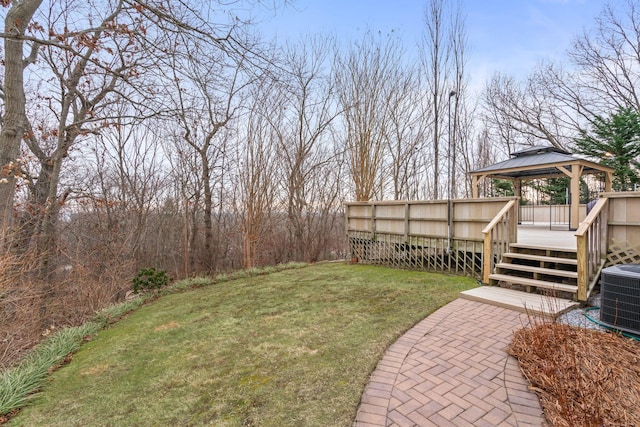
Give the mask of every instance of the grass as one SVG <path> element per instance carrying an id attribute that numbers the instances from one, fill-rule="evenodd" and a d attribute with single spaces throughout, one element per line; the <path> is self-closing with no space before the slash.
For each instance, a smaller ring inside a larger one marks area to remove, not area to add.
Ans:
<path id="1" fill-rule="evenodd" d="M 4 420 L 3 415 L 8 413 L 27 404 L 33 396 L 33 392 L 39 389 L 46 380 L 51 371 L 65 362 L 68 356 L 79 348 L 86 337 L 96 333 L 111 322 L 142 304 L 143 299 L 136 299 L 115 306 L 109 307 L 101 311 L 96 315 L 94 320 L 77 327 L 65 328 L 50 336 L 32 351 L 16 366 L 0 372 L 0 425 Z"/>
<path id="2" fill-rule="evenodd" d="M 350 426 L 369 375 L 387 346 L 411 326 L 473 285 L 473 279 L 358 265 L 323 264 L 316 266 L 227 281 L 191 291 L 167 295 L 139 309 L 110 328 L 100 332 L 74 355 L 73 362 L 54 372 L 49 382 L 9 424 L 35 426 L 133 425 L 300 426 Z"/>

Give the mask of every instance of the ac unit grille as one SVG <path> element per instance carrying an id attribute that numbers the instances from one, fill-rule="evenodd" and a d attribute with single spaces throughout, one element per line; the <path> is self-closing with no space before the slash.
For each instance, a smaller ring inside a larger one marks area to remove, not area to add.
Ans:
<path id="1" fill-rule="evenodd" d="M 640 335 L 640 265 L 636 264 L 630 264 L 628 265 L 620 265 L 606 268 L 602 270 L 601 281 L 601 307 L 600 318 L 601 322 L 610 327 L 634 334 Z"/>

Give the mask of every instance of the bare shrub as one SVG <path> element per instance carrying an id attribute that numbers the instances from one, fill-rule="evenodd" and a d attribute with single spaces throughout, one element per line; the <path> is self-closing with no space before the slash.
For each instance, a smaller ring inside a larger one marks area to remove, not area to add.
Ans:
<path id="1" fill-rule="evenodd" d="M 31 285 L 31 281 L 34 276 L 33 272 L 36 268 L 38 259 L 33 252 L 18 254 L 0 254 L 0 367 L 4 367 L 17 358 L 38 341 L 41 332 L 38 324 L 39 318 L 38 314 L 42 305 L 43 291 Z"/>
<path id="2" fill-rule="evenodd" d="M 111 304 L 124 300 L 126 290 L 130 288 L 134 269 L 133 262 L 108 259 L 91 259 L 90 255 L 79 256 L 65 259 L 67 263 L 57 269 L 45 280 L 37 274 L 38 257 L 33 251 L 22 254 L 0 254 L 0 369 L 12 365 L 29 349 L 39 342 L 42 338 L 62 327 L 79 325 L 88 320 L 99 310 Z"/>

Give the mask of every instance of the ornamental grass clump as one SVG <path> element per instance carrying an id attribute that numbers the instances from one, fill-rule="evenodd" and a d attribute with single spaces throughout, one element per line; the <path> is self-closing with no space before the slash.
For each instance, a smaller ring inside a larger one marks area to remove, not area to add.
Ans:
<path id="1" fill-rule="evenodd" d="M 62 329 L 49 337 L 42 343 L 36 347 L 16 366 L 0 373 L 0 415 L 9 413 L 17 408 L 24 406 L 34 393 L 42 384 L 52 369 L 64 363 L 69 355 L 76 350 L 82 343 L 84 338 L 98 331 L 103 326 L 96 322 L 89 322 L 81 326 Z"/>

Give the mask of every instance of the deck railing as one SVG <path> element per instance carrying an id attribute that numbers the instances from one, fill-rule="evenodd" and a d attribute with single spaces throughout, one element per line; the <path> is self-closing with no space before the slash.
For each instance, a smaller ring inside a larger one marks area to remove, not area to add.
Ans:
<path id="1" fill-rule="evenodd" d="M 609 201 L 607 197 L 601 197 L 597 202 L 575 233 L 577 240 L 577 265 L 578 277 L 577 282 L 578 288 L 577 299 L 580 301 L 587 301 L 588 297 L 596 282 L 600 272 L 604 265 L 606 260 L 608 240 L 608 205 Z"/>
<path id="2" fill-rule="evenodd" d="M 489 222 L 508 204 L 515 206 L 515 198 L 496 198 L 494 199 L 459 199 L 450 201 L 451 209 L 447 200 L 429 201 L 387 201 L 353 202 L 345 203 L 346 231 L 352 259 L 359 262 L 405 268 L 417 268 L 435 272 L 444 272 L 468 275 L 482 279 L 483 270 L 484 238 L 482 231 Z"/>
<path id="3" fill-rule="evenodd" d="M 517 200 L 510 200 L 502 209 L 482 231 L 484 240 L 483 249 L 484 249 L 483 262 L 483 283 L 489 283 L 489 276 L 494 269 L 496 263 L 500 262 L 503 254 L 509 250 L 509 244 L 517 242 L 517 229 L 518 217 Z"/>

